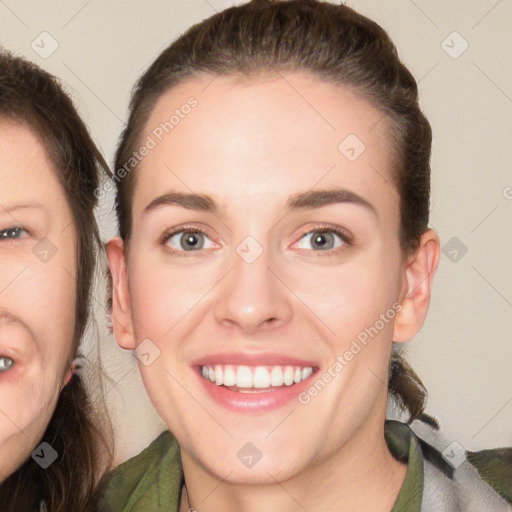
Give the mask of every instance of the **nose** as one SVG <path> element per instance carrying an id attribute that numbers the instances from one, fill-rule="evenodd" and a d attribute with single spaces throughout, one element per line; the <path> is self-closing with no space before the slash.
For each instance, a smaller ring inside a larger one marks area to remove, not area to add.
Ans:
<path id="1" fill-rule="evenodd" d="M 265 249 L 256 260 L 245 259 L 236 252 L 233 257 L 233 268 L 222 282 L 214 309 L 215 319 L 226 328 L 236 326 L 246 334 L 253 334 L 262 330 L 276 329 L 288 323 L 292 316 L 291 292 L 279 277 L 279 271 L 275 265 L 271 265 L 271 257 Z"/>

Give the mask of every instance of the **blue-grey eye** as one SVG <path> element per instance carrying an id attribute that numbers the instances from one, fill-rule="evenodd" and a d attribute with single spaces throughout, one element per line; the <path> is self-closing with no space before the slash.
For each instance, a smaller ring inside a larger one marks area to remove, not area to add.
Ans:
<path id="1" fill-rule="evenodd" d="M 8 357 L 0 357 L 0 372 L 6 371 L 10 369 L 13 365 L 14 364 L 14 360 Z"/>
<path id="2" fill-rule="evenodd" d="M 307 232 L 309 233 L 304 234 L 303 239 L 309 238 L 309 243 L 314 246 L 318 247 L 322 250 L 329 250 L 340 247 L 345 241 L 345 240 L 341 233 L 333 229 L 328 230 L 314 230 Z M 336 237 L 342 241 L 336 245 Z M 298 247 L 302 249 L 304 247 Z"/>
<path id="3" fill-rule="evenodd" d="M 203 232 L 196 230 L 192 230 L 183 230 L 168 234 L 165 241 L 167 245 L 171 246 L 171 248 L 181 252 L 194 252 L 206 248 L 212 248 L 211 247 L 211 242 L 207 242 L 205 248 L 205 239 L 210 241 L 210 238 Z M 178 247 L 173 246 L 173 242 L 177 242 Z M 172 240 L 176 237 L 176 241 Z M 184 233 L 188 236 L 183 236 Z M 208 247 L 208 243 L 210 243 L 210 246 Z"/>

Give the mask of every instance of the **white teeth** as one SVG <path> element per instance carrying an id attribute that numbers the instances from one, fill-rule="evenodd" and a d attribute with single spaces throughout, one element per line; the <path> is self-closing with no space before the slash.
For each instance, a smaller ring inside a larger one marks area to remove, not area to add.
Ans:
<path id="1" fill-rule="evenodd" d="M 301 374 L 301 380 L 304 380 L 308 378 L 312 374 L 313 370 L 311 367 L 305 367 L 307 368 L 303 368 Z"/>
<path id="2" fill-rule="evenodd" d="M 284 382 L 283 373 L 281 366 L 277 366 L 272 369 L 271 373 L 270 382 L 271 386 L 282 386 Z"/>
<path id="3" fill-rule="evenodd" d="M 264 367 L 256 367 L 253 376 L 253 388 L 266 388 L 270 386 L 270 376 L 268 370 Z"/>
<path id="4" fill-rule="evenodd" d="M 252 387 L 252 374 L 250 368 L 246 366 L 239 366 L 237 371 L 236 378 L 236 387 L 243 388 L 248 388 Z"/>
<path id="5" fill-rule="evenodd" d="M 262 388 L 289 386 L 296 384 L 308 378 L 313 374 L 313 367 L 287 366 L 263 366 L 251 367 L 243 365 L 238 366 L 234 365 L 217 365 L 206 365 L 201 367 L 201 373 L 204 378 L 209 380 L 219 386 L 223 385 L 228 387 L 249 388 Z"/>
<path id="6" fill-rule="evenodd" d="M 214 374 L 215 372 L 215 383 L 218 385 L 222 385 L 223 383 L 223 374 L 222 369 L 220 365 L 215 365 Z"/>
<path id="7" fill-rule="evenodd" d="M 294 372 L 293 367 L 289 366 L 288 365 L 285 369 L 284 376 L 284 384 L 288 386 L 292 385 L 294 383 L 293 380 L 293 376 Z"/>
<path id="8" fill-rule="evenodd" d="M 225 366 L 224 371 L 223 381 L 225 386 L 235 386 L 236 382 L 236 376 L 234 368 L 232 366 L 228 365 L 229 366 Z"/>

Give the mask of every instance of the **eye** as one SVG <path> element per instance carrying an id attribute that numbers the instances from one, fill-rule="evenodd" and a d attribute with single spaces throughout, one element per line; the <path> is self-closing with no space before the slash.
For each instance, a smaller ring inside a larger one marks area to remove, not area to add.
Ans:
<path id="1" fill-rule="evenodd" d="M 0 357 L 0 372 L 3 372 L 9 370 L 14 364 L 14 360 L 8 357 Z"/>
<path id="2" fill-rule="evenodd" d="M 347 245 L 352 245 L 351 236 L 343 230 L 332 227 L 322 227 L 314 230 L 311 230 L 304 234 L 301 240 L 305 240 L 313 246 L 313 249 L 319 249 L 315 252 L 331 251 Z M 341 241 L 336 246 L 336 239 Z M 309 248 L 299 246 L 300 249 L 307 249 Z"/>
<path id="3" fill-rule="evenodd" d="M 179 231 L 177 230 L 165 233 L 162 238 L 162 243 L 166 245 L 172 252 L 176 251 L 183 252 L 196 252 L 202 249 L 206 249 L 211 248 L 207 241 L 210 240 L 208 236 L 201 230 L 197 228 L 181 228 Z"/>
<path id="4" fill-rule="evenodd" d="M 0 231 L 0 241 L 4 240 L 5 239 L 19 239 L 25 230 L 21 227 L 17 226 L 15 227 L 11 227 L 4 229 Z"/>

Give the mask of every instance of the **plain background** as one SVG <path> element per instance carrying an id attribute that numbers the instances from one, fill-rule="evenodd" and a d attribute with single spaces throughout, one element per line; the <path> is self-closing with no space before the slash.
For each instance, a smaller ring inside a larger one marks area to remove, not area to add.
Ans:
<path id="1" fill-rule="evenodd" d="M 435 0 L 353 0 L 346 3 L 381 24 L 389 32 L 399 51 L 400 56 L 419 82 L 421 105 L 433 127 L 432 188 L 431 226 L 439 233 L 444 251 L 435 280 L 429 316 L 420 334 L 406 346 L 409 360 L 429 390 L 428 412 L 439 418 L 445 437 L 470 450 L 512 445 L 512 263 L 512 174 L 511 170 L 512 154 L 512 0 Z M 220 0 L 148 0 L 141 2 L 86 0 L 17 1 L 0 0 L 0 45 L 31 60 L 60 77 L 110 164 L 126 115 L 131 88 L 138 76 L 171 41 L 193 24 L 234 3 Z M 105 367 L 110 377 L 105 390 L 119 442 L 118 461 L 137 453 L 165 428 L 146 397 L 132 353 L 119 350 L 112 336 L 107 333 L 102 312 L 103 291 L 95 291 L 99 331 L 87 341 L 92 348 L 100 336 Z M 101 203 L 98 216 L 105 242 L 117 232 L 112 210 L 112 196 Z"/>

